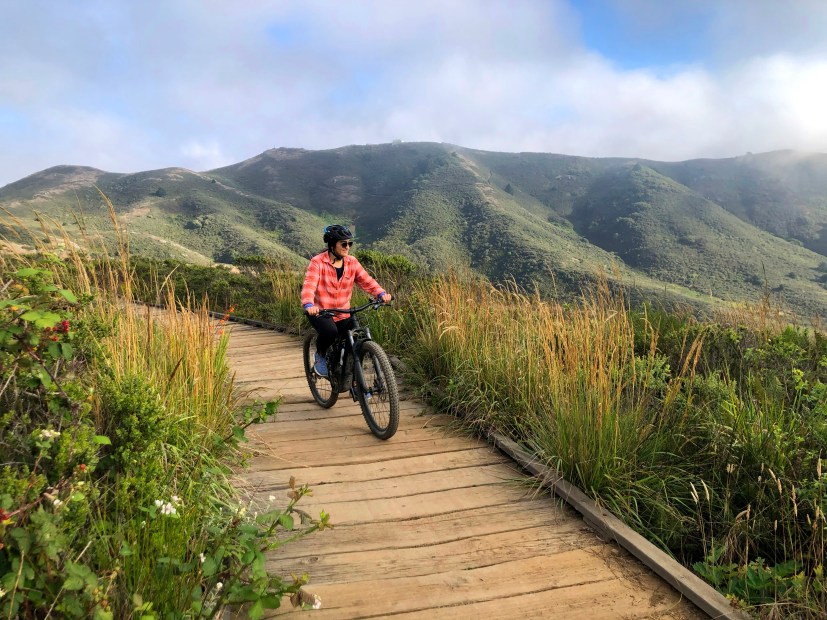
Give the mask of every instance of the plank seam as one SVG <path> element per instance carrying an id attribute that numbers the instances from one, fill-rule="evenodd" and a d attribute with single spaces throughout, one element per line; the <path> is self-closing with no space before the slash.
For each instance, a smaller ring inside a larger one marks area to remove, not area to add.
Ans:
<path id="1" fill-rule="evenodd" d="M 463 536 L 431 543 L 398 545 L 394 546 L 384 546 L 380 548 L 368 550 L 369 552 L 378 551 L 391 551 L 413 549 L 421 549 L 470 540 L 476 538 L 483 538 L 489 536 L 497 536 L 514 532 L 519 532 L 534 529 L 543 529 L 548 524 L 541 524 L 539 525 L 529 525 L 512 529 L 490 532 L 491 533 Z M 322 554 L 306 553 L 291 555 L 281 552 L 278 557 L 278 562 L 285 560 L 306 558 Z M 352 551 L 340 551 L 332 553 L 327 556 L 333 555 L 337 556 L 364 553 L 364 549 L 356 549 Z M 557 536 L 542 539 L 542 541 L 551 540 L 563 537 Z M 559 553 L 567 552 L 571 550 L 559 551 Z M 565 533 L 572 533 L 573 531 L 567 531 Z"/>

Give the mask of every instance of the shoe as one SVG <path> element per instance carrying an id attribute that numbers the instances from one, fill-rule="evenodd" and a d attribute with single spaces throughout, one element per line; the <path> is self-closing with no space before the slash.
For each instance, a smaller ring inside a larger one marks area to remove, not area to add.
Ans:
<path id="1" fill-rule="evenodd" d="M 316 353 L 315 356 L 314 366 L 314 370 L 319 376 L 327 378 L 328 376 L 328 370 L 325 358 Z"/>

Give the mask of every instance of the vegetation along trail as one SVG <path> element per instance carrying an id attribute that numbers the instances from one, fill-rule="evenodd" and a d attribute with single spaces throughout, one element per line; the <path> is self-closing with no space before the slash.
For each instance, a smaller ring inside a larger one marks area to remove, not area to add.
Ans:
<path id="1" fill-rule="evenodd" d="M 321 598 L 321 608 L 312 615 L 321 618 L 383 617 L 464 618 L 480 615 L 487 617 L 700 618 L 703 614 L 621 548 L 601 541 L 572 510 L 533 488 L 513 463 L 489 445 L 451 430 L 449 416 L 433 412 L 403 391 L 399 432 L 386 443 L 371 436 L 357 404 L 344 397 L 329 411 L 318 407 L 312 400 L 303 372 L 300 340 L 290 335 L 232 323 L 228 355 L 237 385 L 249 391 L 250 399 L 282 399 L 275 420 L 250 429 L 251 467 L 240 475 L 259 506 L 284 500 L 291 477 L 313 489 L 301 507 L 310 514 L 328 511 L 335 527 L 284 547 L 268 557 L 267 568 L 278 575 L 306 571 L 311 577 L 306 589 Z M 293 613 L 291 605 L 283 604 L 276 614 Z"/>

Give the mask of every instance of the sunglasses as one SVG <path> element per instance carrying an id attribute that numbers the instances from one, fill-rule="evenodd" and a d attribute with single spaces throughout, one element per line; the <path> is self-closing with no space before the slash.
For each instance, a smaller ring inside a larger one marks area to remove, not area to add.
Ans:
<path id="1" fill-rule="evenodd" d="M 354 245 L 354 242 L 352 241 L 341 241 L 340 244 L 342 247 L 346 247 L 348 248 Z"/>

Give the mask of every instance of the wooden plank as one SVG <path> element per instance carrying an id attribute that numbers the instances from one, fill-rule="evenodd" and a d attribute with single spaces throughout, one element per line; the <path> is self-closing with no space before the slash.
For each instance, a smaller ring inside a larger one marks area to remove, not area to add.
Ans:
<path id="1" fill-rule="evenodd" d="M 508 596 L 499 599 L 458 605 L 434 607 L 405 613 L 393 614 L 394 619 L 405 620 L 429 620 L 436 617 L 445 620 L 462 620 L 470 618 L 513 620 L 517 618 L 545 618 L 607 620 L 655 620 L 688 620 L 697 616 L 680 611 L 681 601 L 679 595 L 667 588 L 656 589 L 652 594 L 641 588 L 631 587 L 628 581 L 619 578 L 596 583 L 586 592 L 584 587 L 566 587 Z"/>
<path id="2" fill-rule="evenodd" d="M 602 544 L 596 536 L 585 536 L 578 528 L 552 528 L 537 526 L 531 528 L 471 536 L 445 543 L 402 548 L 342 553 L 334 550 L 322 555 L 312 555 L 286 560 L 276 556 L 267 563 L 267 567 L 277 574 L 293 571 L 312 572 L 314 584 L 348 582 L 429 575 L 435 571 L 470 570 L 501 563 L 503 559 L 515 560 L 545 557 L 548 563 L 546 570 L 554 566 L 556 556 L 573 550 Z M 389 527 L 400 526 L 396 522 Z"/>
<path id="3" fill-rule="evenodd" d="M 349 448 L 373 448 L 377 442 L 376 438 L 372 435 L 347 433 L 340 431 L 336 433 L 303 434 L 295 433 L 288 436 L 277 423 L 268 425 L 268 428 L 258 428 L 250 437 L 253 442 L 260 442 L 277 449 L 282 454 L 296 454 L 300 452 L 324 452 L 329 454 L 332 449 Z M 399 429 L 394 437 L 394 445 L 420 441 L 429 441 L 446 442 L 451 439 L 455 440 L 455 445 L 465 448 L 471 440 L 460 437 L 451 437 L 442 427 L 432 428 L 407 427 Z"/>
<path id="4" fill-rule="evenodd" d="M 283 401 L 278 407 L 274 424 L 279 424 L 283 422 L 331 420 L 344 417 L 353 417 L 360 418 L 362 427 L 367 429 L 360 407 L 351 400 L 350 396 L 340 398 L 340 402 L 330 409 L 324 409 L 315 404 L 315 401 L 309 400 L 309 394 L 305 393 L 304 399 L 297 399 Z M 400 422 L 408 419 L 421 420 L 425 423 L 434 416 L 425 414 L 413 404 L 403 400 L 400 404 Z"/>
<path id="5" fill-rule="evenodd" d="M 357 554 L 361 552 L 381 550 L 391 551 L 413 547 L 420 547 L 450 543 L 476 536 L 523 530 L 531 527 L 554 528 L 561 532 L 577 531 L 591 536 L 593 532 L 574 516 L 573 511 L 569 507 L 550 504 L 547 495 L 514 503 L 497 504 L 480 508 L 408 519 L 388 527 L 367 523 L 339 524 L 333 528 L 281 548 L 274 558 L 284 562 L 287 567 L 290 559 L 317 556 L 333 553 Z"/>
<path id="6" fill-rule="evenodd" d="M 450 444 L 448 440 L 429 440 L 399 444 L 372 438 L 377 444 L 370 449 L 341 447 L 337 449 L 335 453 L 312 451 L 314 452 L 294 452 L 288 455 L 282 455 L 271 457 L 265 453 L 261 453 L 251 465 L 253 471 L 263 468 L 272 469 L 279 461 L 287 459 L 293 462 L 300 462 L 307 467 L 334 466 L 340 466 L 390 461 L 412 457 L 429 457 L 449 452 L 466 451 L 475 451 L 488 448 L 477 447 L 470 443 L 463 447 Z M 367 438 L 369 432 L 365 426 L 364 434 Z"/>
<path id="7" fill-rule="evenodd" d="M 275 455 L 269 457 L 271 461 L 264 463 L 265 457 L 255 457 L 250 468 L 238 477 L 253 489 L 266 488 L 266 482 L 281 483 L 294 476 L 299 483 L 312 485 L 345 481 L 375 480 L 434 471 L 449 471 L 457 468 L 508 462 L 505 458 L 485 445 L 468 450 L 430 455 L 418 455 L 387 461 L 360 463 L 353 465 L 334 465 L 327 463 L 312 468 L 303 463 L 290 462 Z"/>
<path id="8" fill-rule="evenodd" d="M 248 429 L 247 436 L 252 443 L 261 442 L 270 445 L 283 442 L 294 442 L 307 436 L 317 439 L 338 437 L 345 438 L 352 436 L 353 426 L 351 422 L 352 414 L 361 412 L 351 411 L 349 415 L 319 418 L 302 418 L 287 420 L 277 413 L 274 421 L 256 425 Z M 445 428 L 454 422 L 445 415 L 418 415 L 414 409 L 404 410 L 416 415 L 401 415 L 398 434 L 406 431 Z M 319 407 L 315 407 L 311 412 L 316 412 Z M 363 418 L 361 424 L 365 424 Z"/>
<path id="9" fill-rule="evenodd" d="M 430 492 L 500 484 L 512 484 L 518 480 L 524 480 L 510 463 L 497 463 L 488 465 L 452 469 L 449 476 L 444 471 L 411 474 L 407 476 L 355 482 L 339 482 L 313 486 L 314 498 L 310 503 L 326 502 L 333 503 L 352 501 L 356 502 L 374 499 L 389 499 Z M 255 495 L 263 499 L 275 490 L 287 491 L 288 486 L 285 480 L 282 484 L 274 485 L 267 489 L 258 490 Z"/>
<path id="10" fill-rule="evenodd" d="M 333 502 L 318 498 L 311 498 L 304 502 L 304 510 L 313 515 L 319 515 L 322 510 L 330 514 L 334 523 L 371 522 L 375 523 L 399 521 L 429 515 L 442 514 L 520 501 L 526 497 L 526 490 L 507 485 L 493 485 L 484 487 L 460 488 L 434 492 L 368 500 L 357 502 Z"/>
<path id="11" fill-rule="evenodd" d="M 435 572 L 427 575 L 400 578 L 360 580 L 358 575 L 353 575 L 348 583 L 314 584 L 312 590 L 321 597 L 323 607 L 312 615 L 316 618 L 356 618 L 398 614 L 404 612 L 422 611 L 486 601 L 497 601 L 518 595 L 569 588 L 581 590 L 580 595 L 586 594 L 589 608 L 595 605 L 595 593 L 607 588 L 616 578 L 600 555 L 601 547 L 596 545 L 591 551 L 580 549 L 554 555 L 553 567 L 545 556 L 502 562 L 481 568 L 438 571 L 438 565 L 433 566 Z M 275 616 L 293 611 L 285 608 L 276 611 Z M 543 610 L 547 617 L 556 617 L 555 613 Z M 620 609 L 634 608 L 627 603 Z"/>

